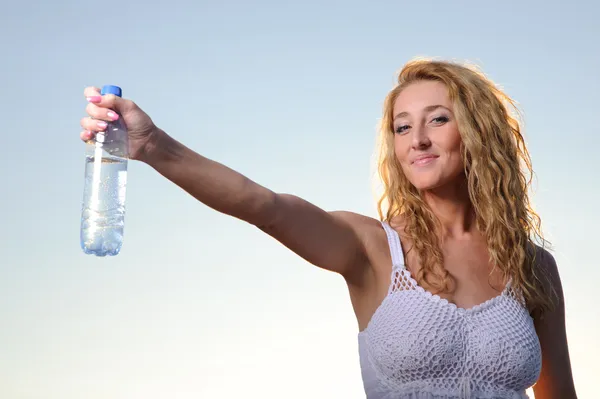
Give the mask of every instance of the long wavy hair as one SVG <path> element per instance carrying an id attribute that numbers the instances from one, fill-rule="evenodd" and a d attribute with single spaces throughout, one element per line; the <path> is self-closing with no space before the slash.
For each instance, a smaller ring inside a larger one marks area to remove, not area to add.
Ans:
<path id="1" fill-rule="evenodd" d="M 544 247 L 549 245 L 542 235 L 540 218 L 532 207 L 528 191 L 531 185 L 533 174 L 531 159 L 521 132 L 520 113 L 514 101 L 474 66 L 452 62 L 423 59 L 417 59 L 407 63 L 400 72 L 395 86 L 385 98 L 379 136 L 379 150 L 378 171 L 384 190 L 376 205 L 381 220 L 390 221 L 400 214 L 403 219 L 404 232 L 412 243 L 411 249 L 416 251 L 421 266 L 415 278 L 420 285 L 437 293 L 452 291 L 455 282 L 443 265 L 439 222 L 417 189 L 412 185 L 404 174 L 394 152 L 393 110 L 395 101 L 402 90 L 412 83 L 420 81 L 435 81 L 443 83 L 448 91 L 462 140 L 462 156 L 470 200 L 475 214 L 476 225 L 485 237 L 493 267 L 500 269 L 504 277 L 511 279 L 511 287 L 517 291 L 530 312 L 545 312 L 553 307 L 551 287 L 543 278 L 548 278 L 536 266 L 536 257 L 540 250 L 538 244 Z"/>

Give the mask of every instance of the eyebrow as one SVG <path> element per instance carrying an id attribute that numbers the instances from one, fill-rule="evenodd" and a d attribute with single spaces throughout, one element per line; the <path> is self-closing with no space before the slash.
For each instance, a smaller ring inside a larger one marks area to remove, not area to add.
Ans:
<path id="1" fill-rule="evenodd" d="M 442 105 L 431 105 L 424 108 L 424 111 L 429 112 L 433 111 L 439 108 L 442 108 L 447 110 L 450 112 L 452 112 L 448 108 Z M 409 114 L 408 112 L 404 111 L 394 116 L 394 120 L 395 120 L 402 117 L 408 116 Z"/>

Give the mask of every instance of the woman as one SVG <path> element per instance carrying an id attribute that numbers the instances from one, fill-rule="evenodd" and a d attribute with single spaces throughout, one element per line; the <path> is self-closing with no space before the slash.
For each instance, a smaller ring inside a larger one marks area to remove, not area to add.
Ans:
<path id="1" fill-rule="evenodd" d="M 145 162 L 206 205 L 218 211 L 253 224 L 314 265 L 341 274 L 347 283 L 359 327 L 359 346 L 363 379 L 367 398 L 524 398 L 532 384 L 537 399 L 575 398 L 565 330 L 564 303 L 561 284 L 554 258 L 535 242 L 543 244 L 537 214 L 531 209 L 528 194 L 531 165 L 517 120 L 508 112 L 514 103 L 480 72 L 459 64 L 418 59 L 407 64 L 399 74 L 398 83 L 385 100 L 380 136 L 381 149 L 379 168 L 384 190 L 378 205 L 381 221 L 349 212 L 327 212 L 296 196 L 273 192 L 225 166 L 193 152 L 155 126 L 151 119 L 131 101 L 111 96 L 100 96 L 98 88 L 86 88 L 88 117 L 82 119 L 82 140 L 89 140 L 120 114 L 129 128 L 131 158 Z"/>

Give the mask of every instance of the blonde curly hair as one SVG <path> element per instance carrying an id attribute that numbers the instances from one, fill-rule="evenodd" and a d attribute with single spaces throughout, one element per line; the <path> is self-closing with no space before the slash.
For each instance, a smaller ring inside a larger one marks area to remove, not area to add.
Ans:
<path id="1" fill-rule="evenodd" d="M 505 278 L 511 278 L 511 287 L 520 293 L 530 312 L 543 312 L 553 307 L 549 286 L 539 278 L 544 277 L 537 266 L 536 255 L 547 243 L 542 234 L 540 217 L 532 208 L 528 192 L 533 174 L 530 156 L 526 147 L 519 122 L 520 114 L 515 102 L 474 66 L 452 62 L 423 59 L 417 59 L 407 63 L 399 73 L 397 84 L 386 97 L 380 126 L 378 171 L 383 187 L 383 192 L 377 203 L 380 220 L 389 221 L 400 215 L 403 219 L 404 232 L 412 242 L 421 266 L 415 278 L 420 285 L 437 293 L 453 291 L 454 281 L 443 265 L 443 255 L 440 247 L 439 222 L 418 191 L 405 176 L 395 154 L 394 145 L 393 110 L 396 99 L 404 88 L 417 81 L 435 81 L 443 83 L 447 87 L 462 140 L 462 155 L 470 200 L 476 216 L 476 226 L 486 238 L 492 264 L 500 270 Z"/>

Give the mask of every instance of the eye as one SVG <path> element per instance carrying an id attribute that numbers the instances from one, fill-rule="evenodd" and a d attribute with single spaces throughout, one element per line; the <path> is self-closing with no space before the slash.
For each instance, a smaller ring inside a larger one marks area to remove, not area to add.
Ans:
<path id="1" fill-rule="evenodd" d="M 401 134 L 405 132 L 406 130 L 410 128 L 410 126 L 408 125 L 401 125 L 403 126 L 399 126 L 395 129 L 395 133 Z"/>
<path id="2" fill-rule="evenodd" d="M 435 118 L 430 121 L 440 125 L 448 122 L 449 120 L 450 119 L 446 116 L 440 116 Z"/>

